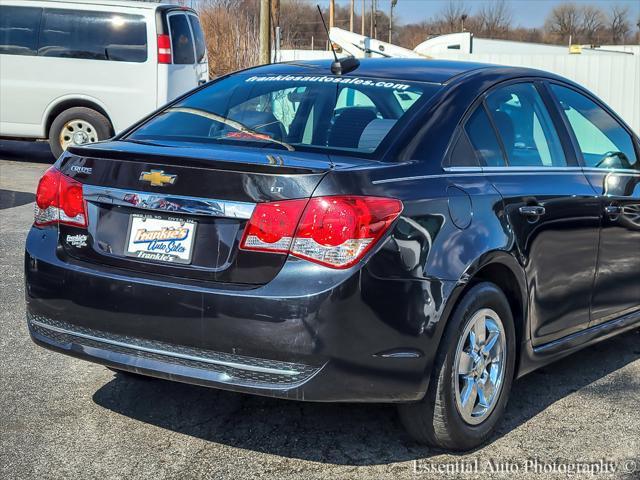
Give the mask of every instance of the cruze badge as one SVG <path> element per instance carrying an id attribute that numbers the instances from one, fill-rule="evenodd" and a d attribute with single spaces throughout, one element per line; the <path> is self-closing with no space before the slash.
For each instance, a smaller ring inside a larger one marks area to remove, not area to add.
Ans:
<path id="1" fill-rule="evenodd" d="M 174 184 L 178 176 L 174 174 L 165 174 L 163 170 L 153 170 L 153 169 L 148 172 L 142 172 L 140 176 L 139 180 L 144 181 L 150 182 L 150 186 L 163 186 L 167 184 L 172 185 Z"/>

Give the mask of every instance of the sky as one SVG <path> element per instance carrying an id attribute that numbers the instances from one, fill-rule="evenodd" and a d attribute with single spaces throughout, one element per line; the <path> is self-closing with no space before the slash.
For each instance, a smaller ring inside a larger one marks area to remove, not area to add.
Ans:
<path id="1" fill-rule="evenodd" d="M 556 4 L 563 3 L 563 0 L 510 0 L 511 7 L 513 14 L 514 26 L 535 27 L 543 25 L 546 17 Z M 399 0 L 393 14 L 401 23 L 416 23 L 434 16 L 447 4 L 449 0 Z M 638 17 L 640 13 L 640 0 L 573 0 L 577 4 L 588 4 L 601 7 L 605 12 L 613 5 L 628 6 L 631 13 L 630 21 L 633 27 L 637 28 Z M 465 0 L 465 2 L 473 11 L 480 7 L 487 0 Z M 390 0 L 378 0 L 379 10 L 389 12 Z M 356 10 L 359 11 L 362 7 L 362 0 L 355 0 Z M 348 5 L 350 0 L 337 0 L 339 4 Z M 366 5 L 370 8 L 370 0 L 366 0 Z M 319 0 L 320 4 L 329 2 Z"/>

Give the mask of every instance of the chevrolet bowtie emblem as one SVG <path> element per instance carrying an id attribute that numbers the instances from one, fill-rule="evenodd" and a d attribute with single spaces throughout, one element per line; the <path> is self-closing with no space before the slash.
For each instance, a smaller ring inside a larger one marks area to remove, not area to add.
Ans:
<path id="1" fill-rule="evenodd" d="M 150 182 L 150 186 L 163 186 L 167 184 L 173 185 L 177 179 L 177 175 L 173 174 L 165 174 L 163 170 L 152 170 L 148 172 L 142 172 L 140 176 L 139 180 L 144 181 Z"/>

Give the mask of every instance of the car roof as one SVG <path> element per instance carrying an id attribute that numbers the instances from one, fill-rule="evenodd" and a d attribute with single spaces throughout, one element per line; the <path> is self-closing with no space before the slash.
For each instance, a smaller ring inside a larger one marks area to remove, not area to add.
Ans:
<path id="1" fill-rule="evenodd" d="M 507 78 L 511 76 L 538 76 L 557 77 L 552 74 L 534 69 L 473 62 L 414 58 L 369 58 L 360 60 L 360 64 L 355 70 L 343 75 L 347 77 L 371 77 L 375 78 L 436 83 L 445 83 L 453 78 L 467 73 L 476 71 L 502 73 Z M 331 60 L 324 59 L 322 60 L 296 61 L 272 64 L 258 67 L 249 71 L 259 70 L 260 74 L 314 74 L 323 73 L 331 76 Z"/>
<path id="2" fill-rule="evenodd" d="M 169 7 L 181 8 L 180 5 L 168 3 L 159 3 L 134 0 L 38 0 L 38 3 L 49 4 L 53 6 L 56 4 L 80 4 L 92 6 L 98 5 L 101 6 L 126 7 L 144 9 L 156 9 L 160 7 L 164 8 Z M 18 2 L 8 2 L 17 4 L 20 3 L 32 4 L 36 2 L 16 1 Z"/>

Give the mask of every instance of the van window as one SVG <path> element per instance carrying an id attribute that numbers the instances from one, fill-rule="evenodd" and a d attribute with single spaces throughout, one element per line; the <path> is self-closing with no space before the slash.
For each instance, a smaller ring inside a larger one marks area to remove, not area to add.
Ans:
<path id="1" fill-rule="evenodd" d="M 41 8 L 10 6 L 0 6 L 0 54 L 23 55 L 36 55 L 37 51 L 37 33 L 39 28 L 42 12 Z"/>
<path id="2" fill-rule="evenodd" d="M 147 58 L 147 41 L 146 24 L 143 16 L 116 13 L 84 11 L 57 9 L 45 9 L 40 32 L 38 55 L 52 57 L 75 58 L 135 62 L 144 62 Z"/>
<path id="3" fill-rule="evenodd" d="M 205 37 L 199 21 L 198 17 L 194 15 L 188 15 L 189 21 L 193 32 L 195 44 L 196 55 L 196 59 L 197 63 L 201 63 L 205 61 L 206 48 Z"/>
<path id="4" fill-rule="evenodd" d="M 193 38 L 192 40 L 191 31 L 186 16 L 183 14 L 175 14 L 169 16 L 169 21 L 172 45 L 173 61 L 174 64 L 195 64 Z"/>

